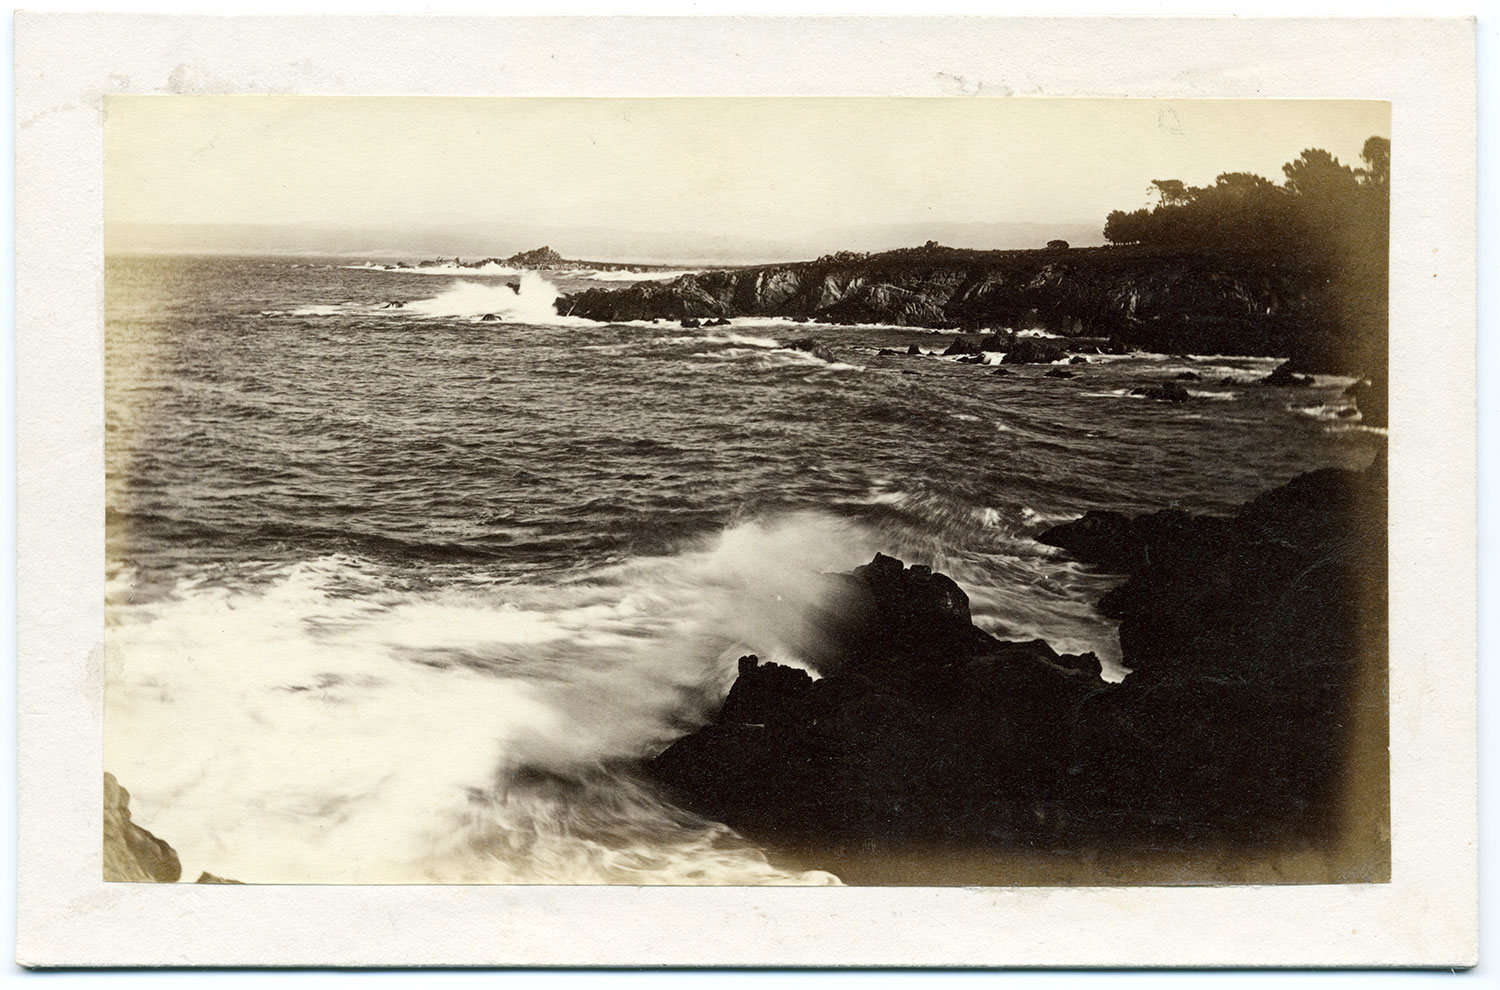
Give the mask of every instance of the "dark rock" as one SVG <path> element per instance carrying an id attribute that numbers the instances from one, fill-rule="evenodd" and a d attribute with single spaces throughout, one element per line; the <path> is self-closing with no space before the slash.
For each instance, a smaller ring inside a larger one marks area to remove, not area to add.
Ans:
<path id="1" fill-rule="evenodd" d="M 720 317 L 710 322 L 703 324 L 706 326 L 729 326 L 733 324 L 728 318 Z"/>
<path id="2" fill-rule="evenodd" d="M 877 357 L 894 356 L 902 356 L 902 352 L 889 348 L 880 348 L 877 352 Z"/>
<path id="3" fill-rule="evenodd" d="M 954 338 L 942 353 L 943 356 L 954 356 L 958 355 L 973 356 L 981 355 L 983 351 L 983 342 L 979 335 L 967 335 Z"/>
<path id="4" fill-rule="evenodd" d="M 1003 367 L 998 367 L 991 373 L 996 376 L 1011 376 L 1013 372 Z"/>
<path id="5" fill-rule="evenodd" d="M 1002 642 L 972 626 L 966 594 L 945 576 L 881 555 L 849 575 L 829 576 L 821 679 L 748 656 L 717 720 L 671 744 L 647 770 L 679 802 L 775 850 L 784 847 L 852 882 L 892 882 L 889 857 L 919 849 L 923 863 L 1007 863 L 1004 852 L 1119 856 L 1136 882 L 1181 880 L 1173 856 L 1230 879 L 1243 857 L 1290 848 L 1302 881 L 1388 877 L 1388 848 L 1379 837 L 1380 815 L 1359 802 L 1380 794 L 1385 774 L 1385 471 L 1383 457 L 1363 473 L 1329 470 L 1304 475 L 1247 503 L 1233 517 L 1199 517 L 1171 510 L 1131 519 L 1117 513 L 1091 513 L 1040 537 L 1086 561 L 1132 574 L 1100 606 L 1120 620 L 1120 645 L 1131 674 L 1117 686 L 1101 682 L 1096 655 L 1059 655 L 1041 640 Z M 1375 839 L 1349 853 L 1340 843 L 1347 804 L 1372 821 Z M 1356 737 L 1355 722 L 1374 727 Z"/>
<path id="6" fill-rule="evenodd" d="M 812 355 L 826 362 L 833 363 L 837 361 L 837 357 L 832 350 L 811 337 L 806 337 L 789 342 L 783 345 L 786 349 L 801 351 Z"/>
<path id="7" fill-rule="evenodd" d="M 788 717 L 796 712 L 806 697 L 813 682 L 808 672 L 773 663 L 760 664 L 756 655 L 740 657 L 737 678 L 718 716 L 718 722 L 739 722 L 749 724 L 762 724 Z"/>
<path id="8" fill-rule="evenodd" d="M 1201 376 L 1196 373 L 1189 371 L 1184 371 L 1174 376 L 1174 380 L 1179 381 L 1197 381 L 1201 380 Z"/>
<path id="9" fill-rule="evenodd" d="M 1315 384 L 1315 379 L 1310 376 L 1294 374 L 1291 369 L 1292 361 L 1287 361 L 1280 365 L 1268 375 L 1259 380 L 1259 384 L 1279 387 L 1310 386 Z"/>
<path id="10" fill-rule="evenodd" d="M 1158 386 L 1143 387 L 1132 389 L 1130 394 L 1143 396 L 1160 401 L 1177 402 L 1186 402 L 1190 397 L 1187 391 L 1183 386 L 1169 382 Z"/>
<path id="11" fill-rule="evenodd" d="M 1081 355 L 1076 355 L 1069 359 L 1069 364 L 1075 365 L 1082 364 L 1088 364 L 1089 362 L 1087 358 Z"/>
<path id="12" fill-rule="evenodd" d="M 1200 552 L 1205 542 L 1222 538 L 1226 524 L 1209 517 L 1193 517 L 1174 508 L 1132 519 L 1118 512 L 1094 510 L 1073 521 L 1050 528 L 1036 537 L 1038 542 L 1064 549 L 1077 560 L 1117 573 L 1131 573 L 1153 562 L 1163 562 Z"/>
<path id="13" fill-rule="evenodd" d="M 1061 347 L 1044 338 L 1024 337 L 1016 340 L 1014 346 L 1004 354 L 1003 363 L 1051 363 L 1067 357 L 1066 351 Z"/>
<path id="14" fill-rule="evenodd" d="M 1054 369 L 1045 373 L 1042 377 L 1061 379 L 1070 379 L 1076 377 L 1074 373 L 1061 369 Z"/>
<path id="15" fill-rule="evenodd" d="M 487 313 L 482 316 L 480 322 L 497 322 L 499 319 L 497 315 L 492 313 Z"/>
<path id="16" fill-rule="evenodd" d="M 1384 376 L 1371 376 L 1357 381 L 1344 390 L 1344 395 L 1353 399 L 1362 417 L 1362 422 L 1368 426 L 1383 428 L 1388 426 L 1388 404 L 1387 385 Z"/>
<path id="17" fill-rule="evenodd" d="M 909 345 L 906 354 L 910 356 L 919 356 L 923 354 L 922 349 L 916 344 L 914 343 Z"/>
<path id="18" fill-rule="evenodd" d="M 690 318 L 684 319 L 680 322 L 681 327 L 689 329 L 696 329 L 701 327 L 701 324 L 699 320 L 695 318 Z"/>

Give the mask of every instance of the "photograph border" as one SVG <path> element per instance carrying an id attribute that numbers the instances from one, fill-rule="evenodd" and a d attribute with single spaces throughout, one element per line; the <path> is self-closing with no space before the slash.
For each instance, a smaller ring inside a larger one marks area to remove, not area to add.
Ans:
<path id="1" fill-rule="evenodd" d="M 208 965 L 1262 966 L 1463 966 L 1477 957 L 1475 452 L 1474 27 L 1473 20 L 1304 20 L 864 18 L 222 18 L 17 14 L 16 31 L 19 786 L 18 961 L 33 966 Z M 1392 880 L 1389 885 L 1133 888 L 766 888 L 221 886 L 105 884 L 99 876 L 103 604 L 102 96 L 112 92 L 621 96 L 748 95 L 889 95 L 1019 99 L 1063 96 L 1378 99 L 1392 102 L 1391 603 Z M 653 72 L 642 73 L 635 51 L 651 51 Z"/>

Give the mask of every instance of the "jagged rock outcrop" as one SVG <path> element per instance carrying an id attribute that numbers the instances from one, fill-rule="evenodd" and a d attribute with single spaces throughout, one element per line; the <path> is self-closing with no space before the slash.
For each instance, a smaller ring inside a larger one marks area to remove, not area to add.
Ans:
<path id="1" fill-rule="evenodd" d="M 821 677 L 747 657 L 717 719 L 670 745 L 647 770 L 682 804 L 854 882 L 890 882 L 890 857 L 913 856 L 979 871 L 1021 850 L 1166 863 L 1154 881 L 1178 879 L 1171 856 L 1197 857 L 1198 877 L 1245 876 L 1241 859 L 1288 849 L 1304 874 L 1279 879 L 1377 879 L 1388 873 L 1385 725 L 1385 473 L 1383 458 L 1365 472 L 1327 470 L 1305 475 L 1246 504 L 1234 517 L 1201 517 L 1170 511 L 1135 518 L 1096 512 L 1042 535 L 1080 560 L 1132 575 L 1100 603 L 1102 611 L 1119 619 L 1122 656 L 1132 671 L 1121 684 L 1104 683 L 1093 656 L 1060 656 L 1043 642 L 1002 642 L 972 626 L 963 590 L 943 575 L 880 555 L 851 574 L 829 576 L 825 651 L 813 660 Z"/>
<path id="2" fill-rule="evenodd" d="M 1113 350 L 1128 346 L 1153 351 L 1289 356 L 1296 370 L 1375 375 L 1384 370 L 1385 338 L 1384 309 L 1350 298 L 1316 259 L 1267 254 L 1115 247 L 1046 251 L 979 252 L 932 246 L 865 256 L 831 256 L 810 262 L 703 272 L 620 288 L 595 288 L 558 299 L 559 311 L 601 321 L 696 317 L 772 316 L 846 323 L 878 323 L 945 328 L 1042 329 L 1069 337 L 1088 336 L 1109 339 Z"/>
<path id="3" fill-rule="evenodd" d="M 991 352 L 1005 352 L 1015 345 L 1016 339 L 1013 334 L 1003 333 L 984 333 L 980 334 L 965 334 L 954 338 L 943 352 L 943 356 L 978 356 Z"/>
<path id="4" fill-rule="evenodd" d="M 1012 347 L 1004 354 L 1003 363 L 1012 364 L 1037 363 L 1050 363 L 1067 358 L 1067 351 L 1057 343 L 1046 339 L 1030 337 L 1017 339 Z"/>
<path id="5" fill-rule="evenodd" d="M 143 881 L 173 883 L 181 878 L 181 866 L 178 856 L 169 844 L 132 822 L 129 807 L 129 794 L 109 772 L 103 774 L 103 876 L 106 881 Z"/>

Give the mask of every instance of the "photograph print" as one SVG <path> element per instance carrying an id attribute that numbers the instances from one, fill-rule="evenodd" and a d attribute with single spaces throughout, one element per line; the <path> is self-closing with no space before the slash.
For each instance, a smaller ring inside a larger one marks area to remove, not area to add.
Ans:
<path id="1" fill-rule="evenodd" d="M 988 98 L 521 98 L 163 95 L 104 98 L 106 519 L 103 867 L 105 880 L 255 884 L 1022 885 L 1377 883 L 1390 880 L 1386 476 L 1391 105 L 1373 101 Z"/>

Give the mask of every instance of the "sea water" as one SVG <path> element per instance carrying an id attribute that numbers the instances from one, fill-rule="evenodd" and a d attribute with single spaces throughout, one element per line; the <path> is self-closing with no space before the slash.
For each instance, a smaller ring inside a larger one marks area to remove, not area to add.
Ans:
<path id="1" fill-rule="evenodd" d="M 1381 439 L 1346 412 L 1342 378 L 1295 390 L 1256 386 L 1275 359 L 1146 355 L 1093 359 L 1064 381 L 1025 365 L 1009 376 L 937 356 L 953 338 L 920 329 L 807 325 L 764 319 L 690 330 L 671 321 L 603 325 L 556 314 L 557 293 L 626 284 L 629 273 L 389 270 L 358 259 L 118 257 L 108 259 L 106 298 L 107 665 L 105 765 L 131 792 L 134 819 L 177 848 L 188 880 L 202 870 L 248 882 L 827 883 L 837 878 L 780 865 L 726 827 L 676 808 L 637 773 L 640 763 L 704 721 L 727 691 L 742 653 L 799 666 L 815 641 L 818 574 L 852 568 L 879 551 L 950 574 L 969 594 L 976 623 L 1001 638 L 1044 638 L 1061 652 L 1096 651 L 1109 678 L 1124 676 L 1114 629 L 1092 606 L 1119 578 L 1080 567 L 1032 537 L 1087 510 L 1222 512 L 1310 468 L 1366 465 Z M 1200 375 L 1181 405 L 1129 395 L 1187 371 Z M 833 361 L 782 345 L 811 334 L 832 351 Z M 926 356 L 877 357 L 916 343 Z"/>

